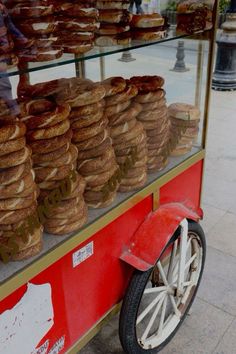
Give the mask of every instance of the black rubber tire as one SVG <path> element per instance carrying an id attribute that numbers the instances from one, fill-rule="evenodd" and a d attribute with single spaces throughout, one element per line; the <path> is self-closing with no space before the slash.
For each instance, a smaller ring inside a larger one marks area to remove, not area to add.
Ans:
<path id="1" fill-rule="evenodd" d="M 147 283 L 150 276 L 152 272 L 153 268 L 147 271 L 143 272 L 136 270 L 134 273 L 125 296 L 123 301 L 122 308 L 120 314 L 119 333 L 121 344 L 125 353 L 132 354 L 152 354 L 157 353 L 163 349 L 174 336 L 184 320 L 193 302 L 197 292 L 201 280 L 205 262 L 206 252 L 206 244 L 205 235 L 202 228 L 199 224 L 195 222 L 189 221 L 189 230 L 197 234 L 201 240 L 203 252 L 202 262 L 202 266 L 197 286 L 190 302 L 178 325 L 168 338 L 160 345 L 158 347 L 151 349 L 145 349 L 140 346 L 137 340 L 136 333 L 136 320 L 138 312 L 140 302 Z M 166 248 L 170 246 L 170 244 L 174 242 L 180 233 L 177 230 L 178 235 L 174 234 Z"/>

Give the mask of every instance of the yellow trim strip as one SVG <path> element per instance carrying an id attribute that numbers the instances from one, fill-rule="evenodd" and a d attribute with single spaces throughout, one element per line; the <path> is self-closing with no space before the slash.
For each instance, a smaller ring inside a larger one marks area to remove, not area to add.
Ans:
<path id="1" fill-rule="evenodd" d="M 113 317 L 120 311 L 121 306 L 122 302 L 120 302 L 120 303 L 111 308 L 97 323 L 70 348 L 66 353 L 67 354 L 76 354 L 99 332 L 103 326 L 107 324 L 111 319 Z"/>
<path id="2" fill-rule="evenodd" d="M 75 235 L 56 247 L 21 271 L 15 274 L 0 285 L 0 301 L 9 295 L 14 291 L 47 268 L 68 253 L 95 234 L 128 210 L 148 196 L 156 192 L 156 190 L 174 178 L 205 157 L 205 150 L 201 150 L 175 167 L 165 174 L 150 184 L 110 211 L 91 224 L 86 227 Z"/>
<path id="3" fill-rule="evenodd" d="M 153 192 L 153 211 L 157 210 L 160 204 L 160 191 L 161 190 L 157 189 Z"/>
<path id="4" fill-rule="evenodd" d="M 206 94 L 205 98 L 204 117 L 203 125 L 202 130 L 203 128 L 202 141 L 202 145 L 205 150 L 206 147 L 208 130 L 209 122 L 209 113 L 211 98 L 211 89 L 213 73 L 213 67 L 215 59 L 215 48 L 216 38 L 218 27 L 219 2 L 219 0 L 215 0 L 217 1 L 214 4 L 214 8 L 212 22 L 214 25 L 213 29 L 208 33 L 210 33 L 209 44 L 209 51 L 208 60 L 207 71 Z"/>
<path id="5" fill-rule="evenodd" d="M 206 149 L 209 123 L 209 114 L 211 98 L 211 89 L 213 74 L 215 53 L 216 47 L 216 37 L 218 29 L 219 4 L 220 4 L 219 0 L 216 0 L 214 7 L 212 22 L 214 25 L 213 29 L 210 33 L 210 34 L 209 43 L 210 41 L 209 50 L 208 60 L 207 77 L 207 88 L 205 99 L 204 119 L 203 124 L 202 145 L 204 149 Z M 204 183 L 205 169 L 205 161 L 204 159 L 203 165 L 201 185 L 200 200 L 200 207 L 202 204 L 202 192 Z"/>

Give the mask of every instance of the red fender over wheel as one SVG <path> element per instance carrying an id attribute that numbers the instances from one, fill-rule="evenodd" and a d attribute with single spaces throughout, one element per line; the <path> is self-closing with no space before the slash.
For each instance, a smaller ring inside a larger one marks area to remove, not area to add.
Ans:
<path id="1" fill-rule="evenodd" d="M 202 217 L 203 214 L 201 209 L 194 210 L 181 203 L 169 203 L 161 206 L 154 212 L 150 213 L 137 230 L 131 239 L 130 244 L 126 245 L 124 250 L 120 258 L 121 259 L 135 268 L 141 271 L 145 271 L 154 266 L 158 258 L 178 227 L 181 221 L 186 218 L 195 221 L 199 221 Z"/>

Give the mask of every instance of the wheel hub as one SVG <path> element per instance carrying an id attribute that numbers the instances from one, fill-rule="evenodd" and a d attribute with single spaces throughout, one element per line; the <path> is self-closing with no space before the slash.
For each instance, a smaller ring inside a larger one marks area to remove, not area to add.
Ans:
<path id="1" fill-rule="evenodd" d="M 167 289 L 167 293 L 170 295 L 174 295 L 175 296 L 176 291 L 174 287 L 170 286 L 168 286 Z"/>

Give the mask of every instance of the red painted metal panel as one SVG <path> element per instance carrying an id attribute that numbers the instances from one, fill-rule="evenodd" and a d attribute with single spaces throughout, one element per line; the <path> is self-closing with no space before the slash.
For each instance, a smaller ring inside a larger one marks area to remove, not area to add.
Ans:
<path id="1" fill-rule="evenodd" d="M 76 341 L 81 336 L 104 314 L 114 305 L 122 299 L 130 279 L 133 269 L 129 266 L 120 261 L 119 257 L 125 244 L 132 236 L 152 208 L 152 198 L 150 196 L 128 211 L 84 243 L 80 248 L 93 241 L 94 243 L 94 254 L 89 258 L 78 266 L 72 269 L 72 252 L 64 258 L 64 265 L 62 274 L 66 305 L 68 323 L 71 336 L 72 343 Z"/>
<path id="2" fill-rule="evenodd" d="M 21 297 L 23 296 L 27 289 L 27 287 L 28 286 L 24 285 L 16 291 L 14 292 L 2 301 L 0 301 L 0 314 L 5 311 L 11 309 L 16 303 L 20 301 Z"/>
<path id="3" fill-rule="evenodd" d="M 152 197 L 149 196 L 122 215 L 109 225 L 93 236 L 88 240 L 48 268 L 29 282 L 37 285 L 41 284 L 50 283 L 52 290 L 52 298 L 54 314 L 54 325 L 46 335 L 41 340 L 37 347 L 38 348 L 48 340 L 49 342 L 48 352 L 63 336 L 65 340 L 64 347 L 59 353 L 64 353 L 115 304 L 123 297 L 133 271 L 131 267 L 120 260 L 119 257 L 122 252 L 124 245 L 130 239 L 152 208 Z M 26 284 L 2 301 L 0 303 L 0 314 L 6 310 L 10 309 L 18 303 L 28 288 Z M 76 267 L 73 269 L 72 254 L 91 242 L 94 242 L 94 254 Z"/>
<path id="4" fill-rule="evenodd" d="M 199 209 L 200 199 L 201 188 L 203 165 L 203 161 L 199 161 L 199 162 L 195 164 L 188 169 L 166 184 L 160 189 L 160 204 L 164 204 L 174 202 L 180 202 L 186 205 L 193 205 L 195 209 Z"/>

